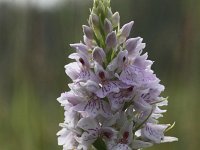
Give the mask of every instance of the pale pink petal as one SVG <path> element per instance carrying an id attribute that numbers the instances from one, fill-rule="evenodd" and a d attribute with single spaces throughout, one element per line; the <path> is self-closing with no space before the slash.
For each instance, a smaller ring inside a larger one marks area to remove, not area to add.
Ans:
<path id="1" fill-rule="evenodd" d="M 120 30 L 122 36 L 127 37 L 130 35 L 131 30 L 134 23 L 134 21 L 132 21 L 122 26 L 122 28 Z"/>
<path id="2" fill-rule="evenodd" d="M 74 63 L 70 63 L 67 65 L 65 65 L 65 71 L 68 76 L 73 80 L 77 79 L 81 70 L 81 69 L 78 64 L 77 62 L 72 62 Z"/>
<path id="3" fill-rule="evenodd" d="M 150 69 L 152 64 L 153 64 L 153 61 L 149 60 L 147 60 L 148 54 L 146 53 L 140 56 L 137 56 L 134 61 L 134 65 L 143 69 L 147 69 L 146 68 Z"/>
<path id="4" fill-rule="evenodd" d="M 147 148 L 153 146 L 153 144 L 149 142 L 147 142 L 140 140 L 135 140 L 132 142 L 132 146 L 130 146 L 134 149 L 138 149 Z"/>
<path id="5" fill-rule="evenodd" d="M 135 85 L 139 87 L 143 87 L 148 86 L 151 84 L 154 84 L 159 82 L 159 81 L 153 73 L 149 71 L 139 68 L 133 65 L 130 65 L 128 66 L 124 69 L 120 75 L 119 79 L 123 82 L 129 85 L 133 85 L 133 86 Z"/>
<path id="6" fill-rule="evenodd" d="M 171 142 L 178 141 L 178 138 L 169 136 L 164 136 L 164 137 L 161 142 L 162 143 Z"/>
<path id="7" fill-rule="evenodd" d="M 131 148 L 126 144 L 118 144 L 111 149 L 112 150 L 131 150 Z"/>
<path id="8" fill-rule="evenodd" d="M 101 88 L 95 92 L 96 94 L 99 98 L 103 98 L 107 96 L 108 94 L 112 92 L 116 93 L 119 92 L 119 87 L 117 85 L 114 81 L 108 81 L 104 82 L 102 85 L 101 83 Z"/>
<path id="9" fill-rule="evenodd" d="M 88 131 L 92 130 L 96 130 L 95 131 L 99 129 L 100 127 L 96 120 L 92 118 L 88 117 L 86 118 L 84 118 L 80 119 L 77 125 L 79 127 L 84 130 Z"/>
<path id="10" fill-rule="evenodd" d="M 105 101 L 103 101 L 99 99 L 93 99 L 95 100 L 91 100 L 87 102 L 83 102 L 73 107 L 72 109 L 81 113 L 81 112 L 86 113 L 87 113 L 87 116 L 93 117 L 93 118 L 99 115 L 101 115 L 106 118 L 110 116 L 111 116 L 111 112 L 109 104 Z"/>
<path id="11" fill-rule="evenodd" d="M 161 142 L 164 138 L 164 133 L 163 133 L 165 130 L 169 125 L 161 125 L 149 123 L 147 123 L 145 127 L 141 130 L 142 136 L 143 137 L 148 139 L 152 141 L 153 142 L 157 143 L 161 143 Z"/>

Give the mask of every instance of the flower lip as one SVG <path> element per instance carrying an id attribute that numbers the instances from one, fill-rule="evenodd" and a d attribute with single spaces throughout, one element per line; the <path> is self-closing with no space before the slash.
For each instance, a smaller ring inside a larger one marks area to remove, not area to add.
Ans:
<path id="1" fill-rule="evenodd" d="M 103 135 L 104 136 L 109 139 L 112 137 L 112 134 L 108 132 L 104 132 L 102 133 Z"/>
<path id="2" fill-rule="evenodd" d="M 84 66 L 85 64 L 84 60 L 81 58 L 79 58 L 80 63 Z"/>
<path id="3" fill-rule="evenodd" d="M 100 74 L 98 74 L 101 79 L 104 80 L 105 78 L 105 74 L 102 70 L 101 72 L 98 73 Z"/>
<path id="4" fill-rule="evenodd" d="M 124 132 L 123 137 L 125 139 L 127 139 L 129 135 L 129 132 Z"/>
<path id="5" fill-rule="evenodd" d="M 126 61 L 126 57 L 124 55 L 123 60 L 124 63 Z"/>

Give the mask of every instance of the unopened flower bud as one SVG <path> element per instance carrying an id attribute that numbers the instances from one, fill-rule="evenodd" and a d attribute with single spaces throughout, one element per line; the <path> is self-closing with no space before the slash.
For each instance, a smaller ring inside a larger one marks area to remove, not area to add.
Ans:
<path id="1" fill-rule="evenodd" d="M 105 13 L 105 7 L 102 1 L 99 1 L 98 8 L 97 6 L 98 12 L 102 12 Z"/>
<path id="2" fill-rule="evenodd" d="M 134 23 L 134 21 L 132 21 L 128 23 L 123 26 L 120 30 L 121 31 L 121 35 L 127 38 L 130 34 L 132 27 Z"/>
<path id="3" fill-rule="evenodd" d="M 112 32 L 108 34 L 106 40 L 106 44 L 107 48 L 113 48 L 117 46 L 117 40 L 116 33 L 117 32 L 113 31 Z"/>
<path id="4" fill-rule="evenodd" d="M 106 33 L 110 33 L 111 32 L 113 28 L 112 27 L 112 23 L 110 22 L 111 21 L 106 18 L 104 22 L 104 29 Z"/>
<path id="5" fill-rule="evenodd" d="M 106 57 L 105 53 L 103 49 L 98 47 L 95 47 L 92 54 L 93 58 L 93 60 L 99 63 L 100 64 L 102 64 Z"/>
<path id="6" fill-rule="evenodd" d="M 120 20 L 120 16 L 118 12 L 115 12 L 112 17 L 112 21 L 113 27 L 117 27 L 119 24 Z"/>
<path id="7" fill-rule="evenodd" d="M 89 39 L 93 39 L 93 30 L 89 27 L 85 25 L 81 26 L 83 27 L 83 31 L 87 38 Z"/>
<path id="8" fill-rule="evenodd" d="M 107 8 L 107 17 L 110 19 L 112 19 L 113 13 L 112 14 L 111 8 Z"/>
<path id="9" fill-rule="evenodd" d="M 98 26 L 99 24 L 99 17 L 94 13 L 93 12 L 90 16 L 90 20 L 93 26 Z"/>

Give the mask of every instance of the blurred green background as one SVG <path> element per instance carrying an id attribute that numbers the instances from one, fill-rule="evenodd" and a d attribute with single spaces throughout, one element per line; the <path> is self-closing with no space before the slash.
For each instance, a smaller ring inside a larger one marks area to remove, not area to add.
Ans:
<path id="1" fill-rule="evenodd" d="M 69 62 L 68 55 L 73 51 L 69 46 L 70 43 L 79 42 L 82 38 L 82 24 L 87 24 L 87 20 L 89 13 L 89 9 L 92 5 L 92 0 L 78 0 L 67 1 L 59 7 L 44 9 L 33 7 L 16 7 L 7 3 L 0 3 L 0 150 L 61 150 L 62 148 L 57 146 L 57 140 L 56 133 L 59 129 L 58 124 L 63 121 L 63 109 L 56 100 L 60 93 L 67 90 L 67 85 L 70 81 L 64 72 L 64 65 Z M 141 36 L 147 44 L 145 51 L 148 51 L 150 59 L 155 61 L 153 68 L 166 87 L 163 96 L 169 96 L 169 102 L 168 111 L 161 120 L 162 123 L 172 123 L 176 120 L 176 126 L 167 134 L 179 137 L 179 142 L 158 145 L 148 150 L 199 150 L 200 146 L 200 133 L 199 129 L 200 125 L 200 59 L 200 1 L 190 0 L 112 0 L 112 5 L 113 11 L 119 11 L 122 24 L 134 20 L 135 24 L 131 34 L 132 37 Z"/>

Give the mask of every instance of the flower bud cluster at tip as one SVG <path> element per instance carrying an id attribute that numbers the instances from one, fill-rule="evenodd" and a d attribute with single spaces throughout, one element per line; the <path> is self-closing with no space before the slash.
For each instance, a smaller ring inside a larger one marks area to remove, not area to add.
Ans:
<path id="1" fill-rule="evenodd" d="M 147 53 L 142 53 L 146 45 L 141 37 L 129 38 L 134 22 L 132 21 L 120 27 L 120 16 L 118 12 L 113 13 L 110 7 L 110 0 L 95 0 L 88 21 L 88 25 L 83 25 L 83 42 L 73 44 L 69 44 L 76 52 L 69 55 L 69 58 L 75 61 L 66 65 L 65 70 L 66 74 L 71 78 L 72 83 L 68 84 L 70 91 L 62 93 L 58 100 L 64 108 L 65 112 L 65 116 L 64 123 L 60 124 L 62 128 L 58 133 L 58 144 L 63 146 L 63 150 L 88 150 L 92 149 L 111 150 L 126 150 L 147 148 L 160 143 L 177 141 L 178 138 L 166 136 L 163 134 L 171 128 L 171 124 L 159 124 L 158 120 L 166 111 L 159 108 L 168 104 L 167 98 L 160 97 L 161 92 L 164 91 L 164 87 L 151 69 L 152 61 L 147 59 L 148 57 Z"/>

